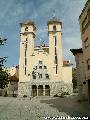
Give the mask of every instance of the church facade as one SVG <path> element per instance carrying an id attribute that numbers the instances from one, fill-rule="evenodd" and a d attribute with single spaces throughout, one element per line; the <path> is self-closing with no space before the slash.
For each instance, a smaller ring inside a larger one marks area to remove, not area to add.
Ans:
<path id="1" fill-rule="evenodd" d="M 48 32 L 49 46 L 42 45 L 40 46 L 36 46 L 34 45 L 35 35 L 36 28 L 34 22 L 30 21 L 28 22 L 20 23 L 21 28 L 20 35 L 20 50 L 19 69 L 19 75 L 18 92 L 18 96 L 53 96 L 57 94 L 61 94 L 63 92 L 67 92 L 70 94 L 72 94 L 73 90 L 72 83 L 72 66 L 68 65 L 69 66 L 65 66 L 63 65 L 62 54 L 62 43 L 61 39 L 62 35 L 62 22 L 60 22 L 57 18 L 53 17 L 52 19 L 48 21 L 47 25 L 48 29 Z"/>

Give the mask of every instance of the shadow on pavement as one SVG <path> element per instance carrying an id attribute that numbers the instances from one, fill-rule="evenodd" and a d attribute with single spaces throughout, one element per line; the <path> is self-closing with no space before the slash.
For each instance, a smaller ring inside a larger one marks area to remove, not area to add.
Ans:
<path id="1" fill-rule="evenodd" d="M 69 116 L 74 117 L 89 117 L 90 119 L 90 105 L 86 102 L 79 102 L 77 101 L 77 97 L 75 96 L 70 97 L 72 96 L 68 97 L 63 97 L 65 98 L 56 97 L 52 97 L 51 99 L 45 100 L 40 100 L 41 103 L 45 103 L 50 105 L 49 106 L 53 107 L 57 109 L 58 109 L 59 112 L 64 112 L 68 114 Z"/>

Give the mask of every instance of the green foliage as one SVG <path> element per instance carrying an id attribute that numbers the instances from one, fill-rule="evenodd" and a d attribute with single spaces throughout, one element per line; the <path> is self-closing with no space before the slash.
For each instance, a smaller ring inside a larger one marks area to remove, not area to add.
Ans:
<path id="1" fill-rule="evenodd" d="M 66 95 L 70 95 L 69 92 L 62 92 L 60 96 L 57 94 L 54 95 L 54 97 L 61 97 L 62 98 Z"/>
<path id="2" fill-rule="evenodd" d="M 59 97 L 64 98 L 65 95 L 70 95 L 69 92 L 62 92 L 60 96 L 56 96 L 54 97 Z"/>
<path id="3" fill-rule="evenodd" d="M 1 67 L 0 70 L 0 88 L 2 89 L 6 87 L 8 83 L 8 75 L 6 71 L 4 71 Z"/>
<path id="4" fill-rule="evenodd" d="M 0 45 L 4 45 L 5 44 L 7 39 L 2 39 L 0 36 Z"/>
<path id="5" fill-rule="evenodd" d="M 54 96 L 55 97 L 59 97 L 56 93 Z"/>
<path id="6" fill-rule="evenodd" d="M 8 57 L 0 57 L 0 67 L 2 67 L 4 63 L 5 61 L 6 63 L 6 58 Z M 5 44 L 7 39 L 2 39 L 0 36 L 0 46 L 4 45 Z"/>
<path id="7" fill-rule="evenodd" d="M 6 58 L 8 57 L 2 57 L 4 58 L 0 58 L 0 69 L 3 65 L 4 67 L 4 62 L 6 62 Z"/>
<path id="8" fill-rule="evenodd" d="M 69 92 L 64 92 L 60 95 L 70 95 Z"/>
<path id="9" fill-rule="evenodd" d="M 72 78 L 73 85 L 73 89 L 76 89 L 77 87 L 77 77 L 76 68 L 73 68 L 72 73 L 73 80 Z"/>
<path id="10" fill-rule="evenodd" d="M 4 62 L 6 62 L 6 57 L 0 57 L 0 88 L 2 89 L 6 87 L 8 83 L 8 75 L 6 71 L 4 71 L 2 67 L 4 66 Z M 0 36 L 0 46 L 5 44 L 5 43 L 7 39 L 2 39 Z"/>

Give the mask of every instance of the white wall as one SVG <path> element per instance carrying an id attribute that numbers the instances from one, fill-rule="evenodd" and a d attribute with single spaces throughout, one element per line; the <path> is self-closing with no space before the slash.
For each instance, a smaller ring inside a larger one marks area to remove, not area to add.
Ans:
<path id="1" fill-rule="evenodd" d="M 63 81 L 66 83 L 72 83 L 72 67 L 70 66 L 67 66 L 63 67 L 63 73 L 62 71 L 63 77 Z"/>

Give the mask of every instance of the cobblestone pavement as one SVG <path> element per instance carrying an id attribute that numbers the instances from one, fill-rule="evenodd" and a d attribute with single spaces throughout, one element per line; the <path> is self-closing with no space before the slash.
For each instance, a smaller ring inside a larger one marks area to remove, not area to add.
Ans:
<path id="1" fill-rule="evenodd" d="M 69 116 L 80 115 L 84 115 L 88 116 L 87 115 L 86 113 L 90 114 L 90 111 L 87 111 L 90 110 L 89 107 L 85 105 L 87 107 L 88 107 L 87 110 L 83 108 L 83 107 L 84 106 L 79 103 L 74 103 L 76 102 L 72 100 L 74 99 L 68 98 L 60 98 L 44 97 L 39 97 L 41 98 L 36 97 L 31 99 L 31 100 L 28 98 L 21 98 L 23 99 L 18 98 L 2 97 L 0 97 L 0 120 L 45 120 L 44 116 L 45 117 L 62 116 Z M 77 105 L 78 107 L 76 110 Z M 76 108 L 75 106 L 76 104 Z M 80 110 L 77 110 L 78 109 Z"/>
<path id="2" fill-rule="evenodd" d="M 58 97 L 54 99 L 44 100 L 39 101 L 42 103 L 45 103 L 52 107 L 57 109 L 59 112 L 63 112 L 68 114 L 69 116 L 74 117 L 82 117 L 80 118 L 85 117 L 86 117 L 90 118 L 90 103 L 89 105 L 88 101 L 83 101 L 79 102 L 78 100 L 78 96 L 68 96 L 70 97 L 60 98 Z"/>

